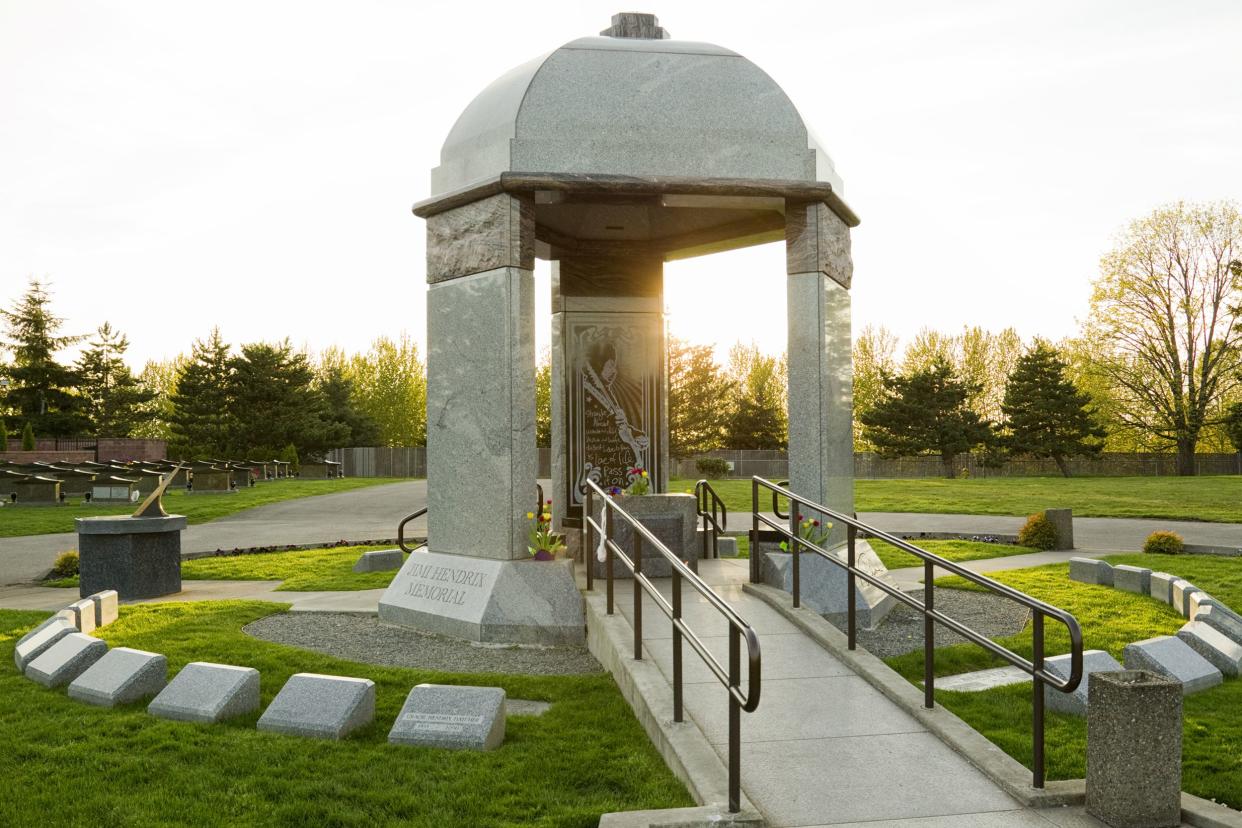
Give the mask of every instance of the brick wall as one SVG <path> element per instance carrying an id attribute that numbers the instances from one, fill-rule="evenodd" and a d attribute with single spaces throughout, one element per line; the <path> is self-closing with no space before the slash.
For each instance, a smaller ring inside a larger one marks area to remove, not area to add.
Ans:
<path id="1" fill-rule="evenodd" d="M 14 462 L 72 462 L 95 461 L 99 462 L 136 460 L 143 461 L 167 459 L 166 441 L 157 439 L 105 438 L 74 438 L 62 439 L 52 438 L 36 439 L 36 450 L 32 452 L 21 452 L 21 438 L 9 438 L 7 453 L 0 451 L 0 458 Z"/>
<path id="2" fill-rule="evenodd" d="M 96 458 L 97 462 L 140 460 L 161 460 L 166 459 L 166 441 L 157 439 L 103 438 L 97 438 Z"/>
<path id="3" fill-rule="evenodd" d="M 15 463 L 52 462 L 76 464 L 95 460 L 95 451 L 37 451 L 11 451 L 0 455 L 0 459 Z"/>

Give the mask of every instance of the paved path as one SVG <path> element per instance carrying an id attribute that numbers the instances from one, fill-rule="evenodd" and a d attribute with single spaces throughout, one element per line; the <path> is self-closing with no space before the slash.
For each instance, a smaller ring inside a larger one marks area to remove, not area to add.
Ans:
<path id="1" fill-rule="evenodd" d="M 756 629 L 762 645 L 763 691 L 758 711 L 742 715 L 742 787 L 748 798 L 762 811 L 772 826 L 867 826 L 871 828 L 1040 828 L 1100 825 L 1077 809 L 1027 810 L 917 721 L 758 598 L 741 591 L 748 569 L 745 560 L 701 561 L 700 574 Z M 727 704 L 725 691 L 689 647 L 685 649 L 685 709 L 727 763 Z M 644 601 L 644 657 L 651 659 L 671 682 L 671 630 L 666 618 L 649 598 Z M 685 599 L 683 617 L 722 663 L 727 663 L 727 625 L 704 601 Z M 632 620 L 632 582 L 617 582 L 617 606 Z"/>
<path id="2" fill-rule="evenodd" d="M 189 526 L 182 534 L 182 554 L 237 548 L 284 544 L 331 543 L 344 538 L 349 540 L 395 537 L 398 522 L 411 512 L 426 505 L 426 480 L 412 480 L 403 482 L 285 501 L 257 507 L 206 523 Z M 42 578 L 60 552 L 76 548 L 77 539 L 74 533 L 0 538 L 0 584 L 10 584 Z M 426 533 L 425 518 L 407 526 L 407 534 L 422 535 Z"/>
<path id="3" fill-rule="evenodd" d="M 277 591 L 281 581 L 184 580 L 182 592 L 156 598 L 124 602 L 130 604 L 220 600 L 258 600 L 292 604 L 291 611 L 310 611 L 376 613 L 379 601 L 385 590 L 381 589 L 350 591 L 321 591 L 307 592 Z M 34 610 L 54 612 L 78 600 L 78 589 L 51 588 L 26 585 L 0 586 L 0 608 Z"/>

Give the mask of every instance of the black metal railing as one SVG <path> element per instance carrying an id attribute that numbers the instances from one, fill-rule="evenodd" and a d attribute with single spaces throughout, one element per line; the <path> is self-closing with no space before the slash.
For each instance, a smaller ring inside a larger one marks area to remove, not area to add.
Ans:
<path id="1" fill-rule="evenodd" d="M 752 477 L 751 560 L 759 558 L 758 542 L 761 522 L 785 540 L 792 554 L 792 606 L 800 606 L 799 554 L 804 547 L 847 571 L 847 633 L 849 650 L 856 648 L 856 583 L 859 578 L 921 613 L 924 619 L 924 707 L 934 708 L 935 664 L 935 623 L 942 625 L 1033 677 L 1033 787 L 1043 789 L 1045 780 L 1044 727 L 1044 686 L 1067 693 L 1077 688 L 1082 679 L 1083 643 L 1080 625 L 1071 614 L 911 544 L 851 517 L 799 496 L 788 489 L 759 477 Z M 934 600 L 934 570 L 938 567 L 1028 608 L 1032 612 L 1033 657 L 1029 660 L 935 609 Z M 883 541 L 924 561 L 923 601 L 856 567 L 856 542 L 859 532 Z M 799 519 L 804 512 L 817 512 L 847 528 L 846 561 L 800 534 Z M 1067 678 L 1045 670 L 1044 617 L 1055 619 L 1065 626 L 1070 638 L 1071 669 Z M 774 511 L 778 494 L 791 502 L 785 527 L 759 512 L 760 488 L 772 491 Z M 752 567 L 752 582 L 758 581 L 757 570 Z"/>
<path id="2" fill-rule="evenodd" d="M 703 558 L 719 558 L 718 537 L 727 530 L 727 507 L 706 479 L 697 481 L 695 488 L 695 494 L 697 502 L 697 514 L 702 520 L 703 542 Z"/>
<path id="3" fill-rule="evenodd" d="M 410 548 L 406 545 L 404 531 L 407 524 L 427 513 L 427 507 L 423 507 L 401 520 L 398 526 L 398 545 L 405 553 L 411 553 L 415 550 Z"/>
<path id="4" fill-rule="evenodd" d="M 634 660 L 642 660 L 643 594 L 647 594 L 672 622 L 674 721 L 683 722 L 683 680 L 682 647 L 684 639 L 728 691 L 729 711 L 728 755 L 728 792 L 730 813 L 740 811 L 740 713 L 756 710 L 760 701 L 761 663 L 759 640 L 753 628 L 687 565 L 593 481 L 587 480 L 583 518 L 583 548 L 588 590 L 592 590 L 596 546 L 592 536 L 604 539 L 607 614 L 614 614 L 614 561 L 619 559 L 634 576 L 633 603 Z M 700 594 L 706 603 L 722 615 L 729 625 L 727 670 L 683 620 L 682 586 L 684 582 Z M 670 563 L 672 578 L 671 604 L 642 571 L 642 553 L 645 545 L 654 549 Z M 614 531 L 619 520 L 629 524 L 632 538 L 631 559 L 614 540 Z M 744 637 L 747 648 L 747 686 L 745 694 L 741 688 L 741 642 Z M 601 519 L 603 526 L 596 522 L 594 507 L 597 497 L 602 499 Z"/>

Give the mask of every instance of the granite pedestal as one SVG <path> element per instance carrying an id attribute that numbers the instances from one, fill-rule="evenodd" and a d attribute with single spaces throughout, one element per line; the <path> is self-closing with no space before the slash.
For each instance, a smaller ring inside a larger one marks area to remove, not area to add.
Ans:
<path id="1" fill-rule="evenodd" d="M 620 506 L 660 540 L 671 551 L 697 572 L 697 563 L 702 554 L 702 544 L 697 528 L 696 500 L 693 495 L 676 493 L 639 496 L 622 496 L 619 500 Z M 671 577 L 672 565 L 654 546 L 644 541 L 642 547 L 642 571 L 648 577 Z M 610 512 L 609 520 L 614 522 L 612 538 L 628 557 L 633 558 L 634 532 L 627 520 L 615 518 Z M 596 579 L 606 577 L 606 562 L 598 559 L 599 538 L 595 536 L 589 553 Z M 618 561 L 614 561 L 614 579 L 632 578 L 629 568 Z M 600 524 L 603 505 L 596 505 L 595 521 Z"/>
<path id="2" fill-rule="evenodd" d="M 188 525 L 185 516 L 170 515 L 159 517 L 108 516 L 76 519 L 80 561 L 80 595 L 84 597 L 105 590 L 116 590 L 121 601 L 156 597 L 181 592 L 181 551 L 180 532 Z"/>
<path id="3" fill-rule="evenodd" d="M 1088 813 L 1116 828 L 1174 828 L 1181 824 L 1182 695 L 1178 682 L 1156 673 L 1129 670 L 1098 675 L 1092 683 L 1087 721 L 1086 806 Z"/>
<path id="4" fill-rule="evenodd" d="M 379 601 L 378 615 L 381 622 L 478 642 L 552 645 L 581 644 L 585 639 L 585 622 L 581 596 L 574 579 L 572 561 L 565 559 L 544 562 L 531 559 L 509 561 L 418 551 L 412 552 Z"/>
<path id="5" fill-rule="evenodd" d="M 1075 548 L 1074 543 L 1072 510 L 1067 508 L 1045 510 L 1043 514 L 1048 521 L 1053 525 L 1057 539 L 1057 545 L 1053 548 L 1058 551 L 1071 550 Z"/>
<path id="6" fill-rule="evenodd" d="M 801 551 L 799 555 L 800 604 L 824 616 L 835 625 L 842 628 L 847 621 L 849 606 L 847 576 L 845 569 L 825 559 L 816 552 Z M 873 629 L 897 603 L 897 599 L 856 577 L 855 606 L 857 624 L 866 629 Z M 762 549 L 761 575 L 764 582 L 792 594 L 793 580 L 793 554 Z M 866 541 L 856 541 L 856 566 L 874 576 L 888 579 L 887 570 Z M 847 553 L 843 546 L 833 550 L 844 562 Z"/>

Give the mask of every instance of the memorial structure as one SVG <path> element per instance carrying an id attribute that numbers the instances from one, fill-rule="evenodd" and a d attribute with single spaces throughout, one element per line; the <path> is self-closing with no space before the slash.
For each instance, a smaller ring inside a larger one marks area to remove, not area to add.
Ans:
<path id="1" fill-rule="evenodd" d="M 534 260 L 552 262 L 552 492 L 557 527 L 573 527 L 582 510 L 585 479 L 624 488 L 638 469 L 647 470 L 655 492 L 666 490 L 668 467 L 664 262 L 784 239 L 788 261 L 783 285 L 758 277 L 755 290 L 785 290 L 789 309 L 789 449 L 793 490 L 846 513 L 853 512 L 849 285 L 852 277 L 849 231 L 859 221 L 841 198 L 841 178 L 785 93 L 759 67 L 732 51 L 707 43 L 672 39 L 651 14 L 624 13 L 597 37 L 579 38 L 503 74 L 468 105 L 447 136 L 431 180 L 432 196 L 413 208 L 427 223 L 428 345 L 428 553 L 413 553 L 381 603 L 380 618 L 470 637 L 537 641 L 582 640 L 581 607 L 569 567 L 526 560 L 528 519 L 536 482 Z M 840 527 L 828 543 L 844 540 Z"/>

